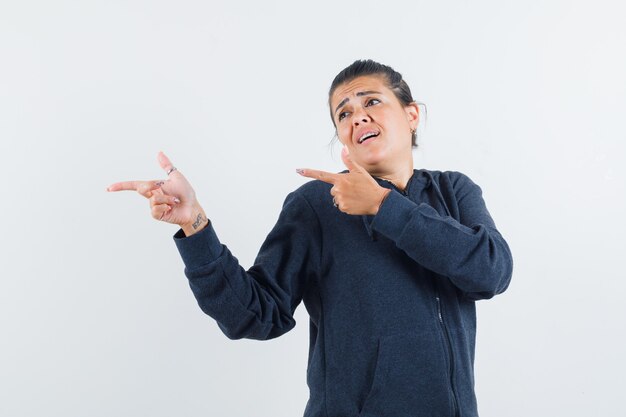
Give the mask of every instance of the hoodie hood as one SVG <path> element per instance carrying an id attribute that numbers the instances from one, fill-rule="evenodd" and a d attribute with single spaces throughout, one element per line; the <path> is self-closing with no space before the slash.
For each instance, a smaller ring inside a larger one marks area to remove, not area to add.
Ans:
<path id="1" fill-rule="evenodd" d="M 439 188 L 435 183 L 433 176 L 429 171 L 422 169 L 418 170 L 414 168 L 414 172 L 409 180 L 404 191 L 402 191 L 390 181 L 377 177 L 373 177 L 382 187 L 390 189 L 407 197 L 413 195 L 422 189 L 427 190 L 433 187 L 433 183 L 437 193 L 439 201 L 443 201 L 443 197 Z M 377 239 L 377 233 L 370 227 L 374 217 L 373 215 L 362 215 L 361 217 L 365 228 L 371 240 L 376 241 Z M 348 172 L 346 169 L 344 173 Z"/>

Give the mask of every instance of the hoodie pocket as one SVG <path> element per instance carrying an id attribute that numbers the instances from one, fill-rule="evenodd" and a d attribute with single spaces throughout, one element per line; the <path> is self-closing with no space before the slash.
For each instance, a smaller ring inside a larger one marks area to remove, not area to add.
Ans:
<path id="1" fill-rule="evenodd" d="M 444 417 L 452 414 L 452 407 L 446 358 L 439 334 L 432 332 L 418 332 L 387 336 L 379 339 L 376 365 L 371 387 L 360 410 L 359 417 L 381 417 L 386 416 L 403 417 L 426 416 Z"/>

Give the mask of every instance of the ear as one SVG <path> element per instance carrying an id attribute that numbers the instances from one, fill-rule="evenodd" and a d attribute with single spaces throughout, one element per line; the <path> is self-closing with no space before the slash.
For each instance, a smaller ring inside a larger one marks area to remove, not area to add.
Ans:
<path id="1" fill-rule="evenodd" d="M 413 102 L 408 105 L 404 107 L 407 117 L 407 119 L 412 130 L 416 130 L 419 123 L 419 106 L 414 102 Z"/>

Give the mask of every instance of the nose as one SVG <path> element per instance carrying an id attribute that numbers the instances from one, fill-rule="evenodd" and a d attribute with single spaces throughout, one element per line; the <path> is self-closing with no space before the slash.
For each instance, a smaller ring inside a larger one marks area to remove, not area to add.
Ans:
<path id="1" fill-rule="evenodd" d="M 360 124 L 367 123 L 371 121 L 371 119 L 363 107 L 359 107 L 354 110 L 352 117 L 352 121 L 354 126 L 358 126 Z"/>

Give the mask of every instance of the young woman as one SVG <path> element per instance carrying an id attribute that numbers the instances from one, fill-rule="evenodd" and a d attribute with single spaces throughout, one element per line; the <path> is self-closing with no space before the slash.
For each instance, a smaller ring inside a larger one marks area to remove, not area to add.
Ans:
<path id="1" fill-rule="evenodd" d="M 420 112 L 400 74 L 387 66 L 368 60 L 355 62 L 337 75 L 329 91 L 329 106 L 339 141 L 343 144 L 342 159 L 348 169 L 339 174 L 299 168 L 299 174 L 313 179 L 288 195 L 277 222 L 263 244 L 253 266 L 246 271 L 217 236 L 190 184 L 161 152 L 159 162 L 170 178 L 166 181 L 131 181 L 111 185 L 108 191 L 135 190 L 150 200 L 153 218 L 181 226 L 174 238 L 185 265 L 185 273 L 202 310 L 216 320 L 225 335 L 232 339 L 247 338 L 264 340 L 278 337 L 294 327 L 294 309 L 303 301 L 310 316 L 310 344 L 307 379 L 311 394 L 304 413 L 305 417 L 365 416 L 370 417 L 446 416 L 477 417 L 473 369 L 476 323 L 475 300 L 491 298 L 508 288 L 513 268 L 512 254 L 485 206 L 480 187 L 460 172 L 414 169 L 412 155 Z"/>

